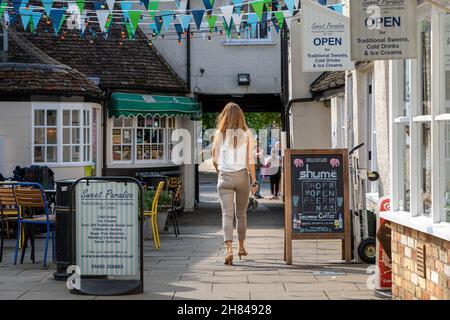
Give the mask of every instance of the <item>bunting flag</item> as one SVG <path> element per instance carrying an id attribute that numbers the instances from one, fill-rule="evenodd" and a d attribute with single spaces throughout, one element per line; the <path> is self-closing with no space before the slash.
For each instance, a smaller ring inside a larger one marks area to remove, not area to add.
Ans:
<path id="1" fill-rule="evenodd" d="M 262 15 L 264 7 L 264 1 L 262 0 L 258 0 L 260 1 L 251 2 L 251 5 L 254 11 L 255 12 L 259 22 L 260 21 L 262 20 Z"/>
<path id="2" fill-rule="evenodd" d="M 110 13 L 112 13 L 114 9 L 115 1 L 116 0 L 106 0 L 107 5 L 109 9 Z"/>
<path id="3" fill-rule="evenodd" d="M 193 16 L 189 15 L 184 14 L 186 15 L 181 15 L 179 18 L 181 25 L 183 29 L 183 30 L 187 31 L 189 28 L 192 17 Z"/>
<path id="4" fill-rule="evenodd" d="M 286 6 L 291 14 L 292 16 L 294 13 L 295 6 L 294 4 L 294 0 L 284 0 L 284 1 L 286 5 Z"/>
<path id="5" fill-rule="evenodd" d="M 0 0 L 0 17 L 2 17 L 7 5 L 8 0 Z"/>
<path id="6" fill-rule="evenodd" d="M 234 15 L 233 13 L 233 22 L 236 29 L 238 33 L 239 31 L 240 33 L 240 29 L 242 18 L 243 17 L 239 14 L 235 13 Z"/>
<path id="7" fill-rule="evenodd" d="M 120 3 L 122 11 L 123 16 L 125 20 L 129 18 L 128 13 L 132 8 L 133 4 L 133 2 L 129 1 L 121 1 Z"/>
<path id="8" fill-rule="evenodd" d="M 215 0 L 203 0 L 204 5 L 207 10 L 211 10 L 213 9 Z"/>
<path id="9" fill-rule="evenodd" d="M 158 35 L 161 31 L 162 27 L 162 23 L 159 18 L 160 18 L 159 16 L 157 17 L 155 17 L 154 22 L 156 28 L 155 31 L 156 35 Z"/>
<path id="10" fill-rule="evenodd" d="M 152 1 L 146 0 L 149 1 L 147 7 L 146 7 L 150 15 L 154 20 L 155 16 L 155 15 L 159 7 L 159 1 Z"/>
<path id="11" fill-rule="evenodd" d="M 160 30 L 160 28 L 158 31 L 158 29 L 155 22 L 152 23 L 151 22 L 149 26 L 152 33 L 153 34 L 158 35 Z"/>
<path id="12" fill-rule="evenodd" d="M 169 31 L 171 23 L 173 19 L 173 16 L 174 12 L 169 10 L 164 10 L 166 11 L 160 11 L 163 22 L 163 25 L 167 33 Z"/>
<path id="13" fill-rule="evenodd" d="M 50 14 L 50 12 L 52 8 L 53 4 L 53 0 L 42 0 L 41 3 L 42 1 L 42 6 L 43 6 L 45 11 L 48 17 Z"/>
<path id="14" fill-rule="evenodd" d="M 126 30 L 129 40 L 133 39 L 134 35 L 133 29 L 131 25 L 131 24 L 127 18 L 125 21 L 125 24 Z"/>
<path id="15" fill-rule="evenodd" d="M 106 20 L 105 26 L 106 32 L 107 33 L 109 33 L 109 31 L 113 21 L 113 14 L 110 13 Z"/>
<path id="16" fill-rule="evenodd" d="M 64 8 L 52 8 L 49 16 L 52 23 L 53 28 L 55 32 L 55 34 L 58 34 L 64 20 L 65 13 L 66 9 Z"/>
<path id="17" fill-rule="evenodd" d="M 205 10 L 191 10 L 191 13 L 196 24 L 198 30 L 200 31 L 203 18 Z"/>
<path id="18" fill-rule="evenodd" d="M 129 11 L 128 12 L 128 18 L 130 22 L 133 34 L 134 35 L 137 29 L 143 11 L 141 10 L 131 10 Z"/>
<path id="19" fill-rule="evenodd" d="M 43 14 L 42 12 L 34 11 L 31 14 L 31 21 L 30 25 L 32 26 L 32 30 L 31 30 L 33 33 L 38 26 L 40 21 Z"/>
<path id="20" fill-rule="evenodd" d="M 281 11 L 278 11 L 274 12 L 274 13 L 276 24 L 276 26 L 280 29 L 282 29 L 284 24 L 285 18 L 284 13 Z M 278 33 L 278 28 L 277 31 Z"/>
<path id="21" fill-rule="evenodd" d="M 300 0 L 294 0 L 295 8 L 300 9 Z"/>
<path id="22" fill-rule="evenodd" d="M 231 26 L 228 26 L 227 22 L 225 21 L 223 21 L 223 25 L 224 29 L 226 32 L 228 38 L 230 38 L 231 34 L 231 30 L 230 32 Z"/>
<path id="23" fill-rule="evenodd" d="M 272 0 L 264 0 L 264 5 L 265 3 L 266 9 L 267 11 L 271 11 L 272 4 Z M 298 1 L 300 0 L 295 0 Z"/>
<path id="24" fill-rule="evenodd" d="M 79 9 L 80 14 L 82 14 L 84 9 L 85 4 L 85 0 L 76 0 L 76 3 Z"/>
<path id="25" fill-rule="evenodd" d="M 187 7 L 187 0 L 175 0 L 176 5 L 177 9 L 182 10 L 180 11 L 185 11 Z"/>
<path id="26" fill-rule="evenodd" d="M 338 4 L 334 5 L 330 5 L 329 7 L 330 9 L 339 13 L 342 14 L 344 13 L 344 4 Z"/>
<path id="27" fill-rule="evenodd" d="M 25 31 L 28 27 L 31 17 L 32 13 L 32 9 L 28 6 L 26 4 L 28 1 L 24 1 L 23 0 L 22 5 L 19 11 L 22 23 L 22 24 Z M 27 2 L 25 3 L 23 2 Z"/>
<path id="28" fill-rule="evenodd" d="M 99 25 L 102 32 L 105 33 L 107 32 L 106 25 L 106 23 L 110 14 L 109 10 L 96 10 L 96 13 Z"/>
<path id="29" fill-rule="evenodd" d="M 212 15 L 207 15 L 207 20 L 211 33 L 214 32 L 215 28 L 215 26 L 217 19 L 217 15 L 216 15 L 210 14 Z"/>
<path id="30" fill-rule="evenodd" d="M 258 22 L 258 18 L 256 13 L 249 13 L 247 16 L 247 25 L 253 29 L 255 29 Z"/>
<path id="31" fill-rule="evenodd" d="M 234 8 L 235 12 L 240 16 L 242 7 L 243 0 L 233 0 Z"/>
<path id="32" fill-rule="evenodd" d="M 182 25 L 177 23 L 175 24 L 174 25 L 175 29 L 177 33 L 178 39 L 181 40 L 181 37 L 184 31 Z"/>
<path id="33" fill-rule="evenodd" d="M 21 5 L 21 1 L 19 0 L 15 0 L 17 1 L 13 1 L 13 10 L 14 11 L 10 12 L 9 18 L 9 22 L 10 24 L 14 24 L 19 14 L 20 9 Z"/>
<path id="34" fill-rule="evenodd" d="M 232 25 L 231 24 L 232 15 L 234 7 L 233 5 L 230 5 L 226 6 L 220 7 L 220 9 L 223 15 L 223 17 L 227 25 L 228 26 Z"/>

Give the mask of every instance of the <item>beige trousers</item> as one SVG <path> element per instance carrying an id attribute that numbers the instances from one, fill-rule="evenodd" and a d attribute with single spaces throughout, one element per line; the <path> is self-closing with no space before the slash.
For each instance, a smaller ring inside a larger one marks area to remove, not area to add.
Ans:
<path id="1" fill-rule="evenodd" d="M 238 239 L 242 241 L 246 239 L 247 223 L 247 209 L 250 191 L 250 183 L 248 171 L 246 169 L 236 172 L 220 172 L 219 174 L 217 187 L 219 195 L 222 211 L 222 226 L 225 242 L 229 241 L 233 241 L 233 222 L 234 214 L 236 217 L 237 224 Z"/>

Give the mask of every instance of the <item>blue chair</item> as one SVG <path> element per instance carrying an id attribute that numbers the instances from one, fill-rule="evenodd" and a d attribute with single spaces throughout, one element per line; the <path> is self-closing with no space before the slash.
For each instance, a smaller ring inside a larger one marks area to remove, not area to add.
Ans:
<path id="1" fill-rule="evenodd" d="M 55 256 L 55 223 L 54 216 L 49 216 L 49 210 L 44 191 L 41 185 L 36 183 L 21 183 L 14 186 L 14 194 L 17 204 L 21 209 L 18 218 L 18 232 L 20 232 L 22 224 L 25 228 L 28 225 L 27 229 L 31 239 L 32 251 L 32 259 L 34 263 L 34 243 L 33 226 L 46 226 L 46 233 L 43 264 L 44 269 L 47 265 L 48 244 L 51 232 L 52 242 L 52 249 L 53 261 Z M 14 264 L 16 266 L 19 247 L 19 233 L 17 237 L 14 260 Z M 23 259 L 28 240 L 26 238 L 22 248 L 22 254 L 21 263 L 23 263 Z M 42 214 L 40 215 L 35 215 L 36 211 Z M 27 212 L 28 216 L 25 216 L 25 212 Z"/>

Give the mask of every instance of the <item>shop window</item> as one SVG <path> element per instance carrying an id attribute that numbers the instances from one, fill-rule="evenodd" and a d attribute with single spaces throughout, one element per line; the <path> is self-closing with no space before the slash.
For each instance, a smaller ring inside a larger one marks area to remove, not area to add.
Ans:
<path id="1" fill-rule="evenodd" d="M 54 107 L 37 104 L 33 109 L 33 118 L 32 122 L 33 130 L 33 138 L 32 157 L 33 163 L 40 164 L 55 164 L 59 163 L 66 164 L 75 164 L 90 163 L 91 159 L 91 130 L 90 107 L 68 108 L 62 105 Z"/>
<path id="2" fill-rule="evenodd" d="M 133 122 L 133 118 L 129 118 L 120 118 L 114 119 L 114 127 L 112 133 L 112 141 L 113 161 L 132 161 L 132 142 Z"/>
<path id="3" fill-rule="evenodd" d="M 431 18 L 421 19 L 418 24 L 419 30 L 419 55 L 417 60 L 398 61 L 392 62 L 393 70 L 392 80 L 401 86 L 396 91 L 396 83 L 393 88 L 393 101 L 392 105 L 393 125 L 392 138 L 393 136 L 392 183 L 393 211 L 401 211 L 408 212 L 411 218 L 419 216 L 421 226 L 428 220 L 430 224 L 445 222 L 450 222 L 450 45 L 450 16 L 439 12 L 434 12 Z M 440 28 L 432 31 L 432 25 Z"/>
<path id="4" fill-rule="evenodd" d="M 125 162 L 132 163 L 153 162 L 151 161 L 162 162 L 171 159 L 170 155 L 173 145 L 170 141 L 171 134 L 175 127 L 175 118 L 171 117 L 149 116 L 140 116 L 135 117 L 123 118 L 113 118 L 112 139 L 112 158 L 113 162 Z"/>
<path id="5" fill-rule="evenodd" d="M 35 163 L 57 163 L 57 145 L 58 141 L 57 136 L 57 110 L 46 109 L 42 110 L 34 110 L 34 145 L 33 150 L 34 155 L 33 158 Z"/>
<path id="6" fill-rule="evenodd" d="M 267 22 L 264 23 L 260 22 L 253 24 L 247 28 L 242 27 L 247 19 L 245 19 L 248 13 L 256 13 L 250 3 L 246 3 L 241 5 L 241 13 L 244 17 L 241 27 L 240 32 L 236 32 L 234 27 L 231 29 L 231 33 L 229 39 L 228 37 L 228 42 L 257 42 L 262 40 L 267 41 L 271 41 L 271 34 L 268 27 L 270 18 L 270 15 L 267 16 Z M 263 9 L 263 14 L 268 14 L 266 5 Z"/>

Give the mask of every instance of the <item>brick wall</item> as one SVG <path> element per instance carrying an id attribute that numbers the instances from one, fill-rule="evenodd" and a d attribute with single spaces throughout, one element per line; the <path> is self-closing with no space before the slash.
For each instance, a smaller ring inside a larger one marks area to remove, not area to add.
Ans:
<path id="1" fill-rule="evenodd" d="M 392 223 L 392 291 L 393 299 L 404 300 L 450 300 L 450 242 L 420 232 L 416 230 Z M 424 249 L 425 272 L 422 275 L 420 269 L 423 265 L 420 261 L 421 249 Z"/>

